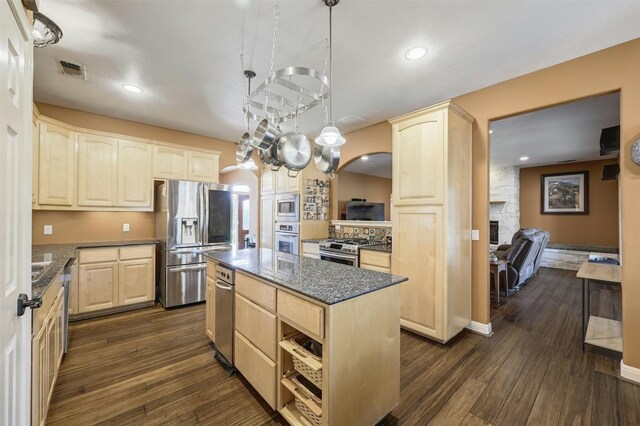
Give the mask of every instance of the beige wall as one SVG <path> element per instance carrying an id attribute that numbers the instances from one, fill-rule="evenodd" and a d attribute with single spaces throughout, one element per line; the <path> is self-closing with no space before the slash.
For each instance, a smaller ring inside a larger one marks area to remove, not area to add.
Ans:
<path id="1" fill-rule="evenodd" d="M 390 179 L 343 171 L 339 173 L 340 184 L 338 190 L 338 218 L 346 211 L 346 203 L 353 198 L 365 198 L 368 202 L 385 203 L 385 220 L 390 220 L 390 197 L 392 189 L 392 180 Z"/>
<path id="2" fill-rule="evenodd" d="M 534 227 L 543 229 L 551 233 L 550 241 L 560 243 L 593 245 L 618 247 L 618 180 L 602 181 L 602 167 L 611 164 L 617 164 L 617 160 L 602 160 L 596 161 L 520 169 L 520 224 L 522 228 Z M 540 213 L 541 193 L 541 174 L 589 171 L 589 215 L 544 215 Z"/>
<path id="3" fill-rule="evenodd" d="M 345 135 L 347 142 L 341 146 L 341 156 L 339 169 L 342 169 L 352 161 L 365 154 L 382 153 L 392 153 L 391 130 L 391 124 L 387 122 L 382 122 Z"/>
<path id="4" fill-rule="evenodd" d="M 480 230 L 480 241 L 473 241 L 473 320 L 483 323 L 489 322 L 489 274 L 487 261 L 489 250 L 488 226 L 489 222 L 489 137 L 488 129 L 490 121 L 587 97 L 621 91 L 621 201 L 622 255 L 630 261 L 622 263 L 622 276 L 623 356 L 625 364 L 640 369 L 640 309 L 636 309 L 640 301 L 640 269 L 635 264 L 635 259 L 640 258 L 640 173 L 640 167 L 631 162 L 629 152 L 631 146 L 640 134 L 640 79 L 637 74 L 640 67 L 640 38 L 629 42 L 455 98 L 454 102 L 476 118 L 473 128 L 473 227 Z"/>
<path id="5" fill-rule="evenodd" d="M 258 177 L 252 172 L 248 170 L 236 170 L 229 172 L 220 174 L 220 183 L 231 185 L 247 185 L 250 189 L 249 195 L 250 203 L 250 227 L 249 234 L 254 234 L 256 242 L 259 236 L 258 233 L 259 194 Z"/>
<path id="6" fill-rule="evenodd" d="M 153 238 L 155 234 L 155 217 L 153 212 L 97 212 L 41 211 L 33 210 L 32 215 L 32 240 L 34 245 L 41 244 L 73 243 L 78 242 L 113 241 Z M 43 234 L 44 225 L 53 225 L 53 234 L 47 236 Z M 130 224 L 130 232 L 122 232 L 122 226 L 126 223 Z"/>

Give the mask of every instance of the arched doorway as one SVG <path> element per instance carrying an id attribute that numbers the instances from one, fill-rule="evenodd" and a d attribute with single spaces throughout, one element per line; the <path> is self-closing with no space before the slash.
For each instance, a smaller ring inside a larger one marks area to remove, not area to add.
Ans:
<path id="1" fill-rule="evenodd" d="M 220 173 L 220 183 L 229 185 L 234 194 L 233 199 L 233 217 L 232 244 L 238 249 L 254 247 L 257 240 L 258 231 L 258 217 L 259 191 L 258 178 L 253 171 L 241 168 L 237 166 L 226 166 Z"/>

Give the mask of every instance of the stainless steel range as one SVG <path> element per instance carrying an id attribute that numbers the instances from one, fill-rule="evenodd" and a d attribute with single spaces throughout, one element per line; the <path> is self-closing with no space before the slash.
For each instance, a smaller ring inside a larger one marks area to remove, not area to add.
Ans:
<path id="1" fill-rule="evenodd" d="M 379 242 L 372 241 L 365 239 L 327 239 L 319 243 L 319 249 L 320 259 L 329 261 L 359 267 L 359 248 L 365 246 L 379 244 Z"/>

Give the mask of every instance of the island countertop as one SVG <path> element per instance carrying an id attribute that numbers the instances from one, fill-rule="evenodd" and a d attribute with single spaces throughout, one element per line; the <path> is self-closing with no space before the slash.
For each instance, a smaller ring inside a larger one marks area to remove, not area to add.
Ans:
<path id="1" fill-rule="evenodd" d="M 270 249 L 245 249 L 213 252 L 206 254 L 209 258 L 231 268 L 265 280 L 325 304 L 331 305 L 407 281 L 405 277 L 344 265 L 323 260 L 297 256 L 275 251 Z"/>

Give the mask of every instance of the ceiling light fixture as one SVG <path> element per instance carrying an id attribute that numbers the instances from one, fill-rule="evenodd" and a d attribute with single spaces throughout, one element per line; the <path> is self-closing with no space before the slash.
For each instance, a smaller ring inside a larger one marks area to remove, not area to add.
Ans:
<path id="1" fill-rule="evenodd" d="M 419 46 L 416 47 L 410 48 L 410 49 L 406 51 L 405 56 L 406 59 L 412 61 L 420 59 L 427 55 L 427 49 L 423 47 Z"/>
<path id="2" fill-rule="evenodd" d="M 522 156 L 521 158 L 520 156 L 520 161 L 525 161 L 529 160 L 529 157 L 527 156 Z"/>
<path id="3" fill-rule="evenodd" d="M 339 130 L 332 121 L 332 99 L 331 86 L 333 85 L 332 74 L 332 8 L 339 3 L 339 0 L 324 0 L 325 4 L 329 7 L 329 97 L 328 122 L 326 123 L 320 134 L 315 140 L 315 144 L 322 146 L 339 146 L 344 144 L 346 140 L 341 134 Z"/>
<path id="4" fill-rule="evenodd" d="M 362 159 L 360 160 L 366 161 L 370 158 L 369 157 L 368 155 L 364 155 L 360 157 Z"/>
<path id="5" fill-rule="evenodd" d="M 61 29 L 50 19 L 43 14 L 37 11 L 33 11 L 33 27 L 32 31 L 34 47 L 42 48 L 59 42 L 63 35 Z"/>
<path id="6" fill-rule="evenodd" d="M 489 130 L 489 133 L 492 134 L 493 132 L 493 130 Z"/>
<path id="7" fill-rule="evenodd" d="M 139 94 L 143 92 L 143 90 L 137 86 L 130 84 L 127 84 L 123 85 L 124 89 L 132 93 L 134 93 Z"/>

